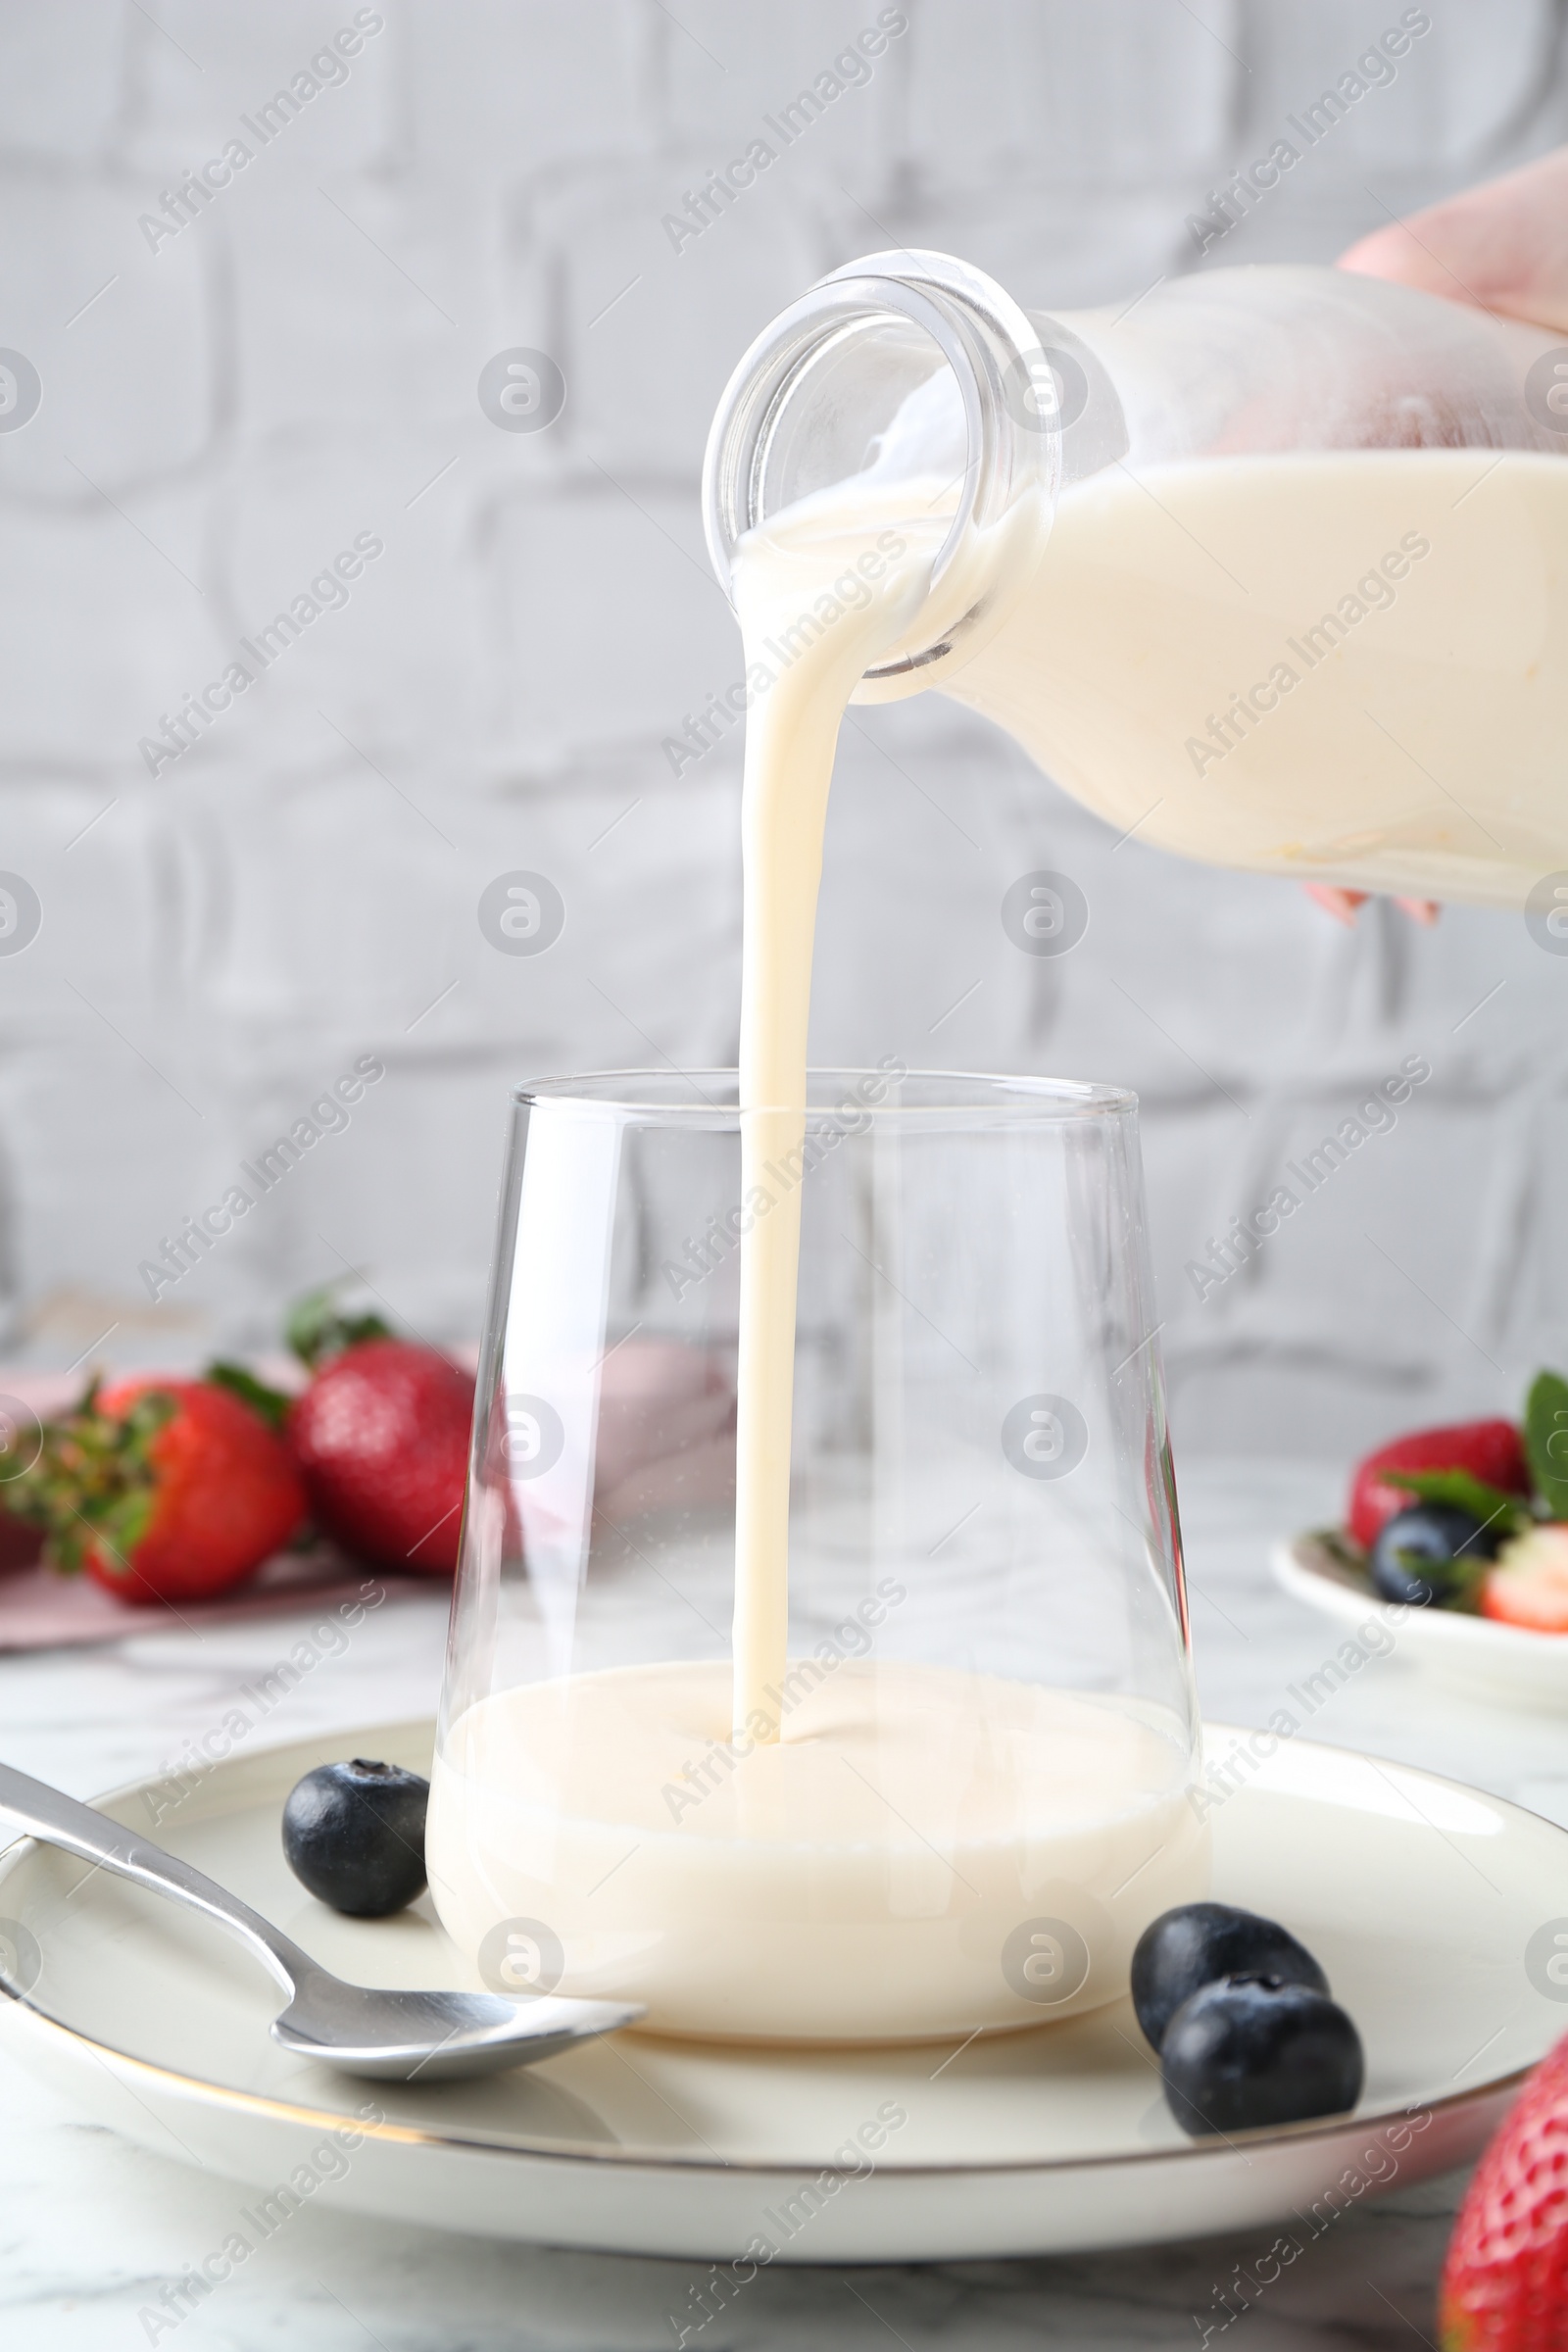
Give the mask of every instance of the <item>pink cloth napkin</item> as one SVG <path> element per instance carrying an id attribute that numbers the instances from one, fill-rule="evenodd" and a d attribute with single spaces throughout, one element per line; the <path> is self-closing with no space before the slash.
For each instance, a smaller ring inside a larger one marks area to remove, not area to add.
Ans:
<path id="1" fill-rule="evenodd" d="M 211 1600 L 145 1604 L 124 1602 L 84 1576 L 66 1576 L 44 1566 L 0 1567 L 0 1653 L 111 1642 L 126 1638 L 325 1608 L 361 1597 L 368 1582 L 390 1597 L 451 1590 L 445 1578 L 392 1574 L 345 1560 L 344 1555 L 324 1545 L 310 1552 L 277 1554 L 234 1592 Z"/>

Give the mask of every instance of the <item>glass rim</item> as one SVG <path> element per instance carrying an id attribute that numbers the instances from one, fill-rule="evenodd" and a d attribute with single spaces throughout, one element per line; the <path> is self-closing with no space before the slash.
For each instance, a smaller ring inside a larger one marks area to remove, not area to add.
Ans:
<path id="1" fill-rule="evenodd" d="M 1134 1091 L 1101 1082 L 977 1072 L 912 1069 L 890 1059 L 890 1064 L 870 1067 L 832 1066 L 808 1069 L 806 1117 L 848 1112 L 868 1120 L 921 1122 L 936 1119 L 1045 1125 L 1136 1114 L 1139 1099 Z M 542 1077 L 514 1084 L 509 1098 L 515 1108 L 558 1107 L 589 1114 L 635 1114 L 673 1124 L 739 1123 L 738 1073 L 732 1066 L 667 1070 L 628 1069 Z M 751 1113 L 801 1113 L 801 1105 L 748 1104 Z"/>

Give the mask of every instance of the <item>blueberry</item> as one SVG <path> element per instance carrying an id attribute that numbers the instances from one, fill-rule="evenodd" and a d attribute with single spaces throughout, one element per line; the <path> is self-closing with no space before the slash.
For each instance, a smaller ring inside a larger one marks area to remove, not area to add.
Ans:
<path id="1" fill-rule="evenodd" d="M 311 1893 L 339 1912 L 376 1918 L 402 1909 L 425 1887 L 424 1835 L 429 1783 L 411 1771 L 384 1762 L 358 1759 L 317 1767 L 297 1783 L 284 1804 L 282 1826 L 283 1850 L 289 1866 Z"/>
<path id="2" fill-rule="evenodd" d="M 1140 2024 L 1152 2048 L 1159 2050 L 1172 2016 L 1199 1989 L 1220 1978 L 1245 1971 L 1263 1972 L 1326 1994 L 1330 1988 L 1326 1976 L 1310 1952 L 1280 1925 L 1256 1914 L 1214 1901 L 1200 1901 L 1167 1911 L 1145 1931 L 1133 1954 L 1130 1988 Z"/>
<path id="3" fill-rule="evenodd" d="M 1375 1589 L 1383 1599 L 1418 1606 L 1455 1606 L 1467 1600 L 1479 1580 L 1483 1564 L 1494 1556 L 1507 1531 L 1501 1523 L 1489 1527 L 1464 1510 L 1447 1504 L 1422 1503 L 1398 1512 L 1383 1525 L 1370 1555 L 1370 1572 Z"/>
<path id="4" fill-rule="evenodd" d="M 1219 2134 L 1344 2113 L 1355 2105 L 1364 2080 L 1363 2051 L 1355 2027 L 1346 2012 L 1323 1992 L 1271 1974 L 1249 1972 L 1224 1977 L 1194 1993 L 1170 2020 L 1160 2056 L 1166 2098 L 1179 2125 L 1192 2136 Z"/>

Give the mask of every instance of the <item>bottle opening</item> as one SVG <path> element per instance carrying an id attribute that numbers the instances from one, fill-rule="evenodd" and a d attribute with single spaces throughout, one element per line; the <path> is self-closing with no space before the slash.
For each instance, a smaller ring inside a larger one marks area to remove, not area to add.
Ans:
<path id="1" fill-rule="evenodd" d="M 1028 318 L 990 279 L 944 255 L 899 253 L 868 257 L 826 278 L 779 316 L 744 356 L 715 412 L 705 467 L 705 520 L 714 567 L 728 594 L 740 538 L 807 501 L 864 501 L 929 528 L 933 514 L 949 524 L 933 562 L 929 590 L 911 635 L 866 674 L 858 701 L 931 683 L 935 666 L 964 659 L 1004 616 L 1045 543 L 1060 467 L 1060 425 L 1050 364 Z"/>

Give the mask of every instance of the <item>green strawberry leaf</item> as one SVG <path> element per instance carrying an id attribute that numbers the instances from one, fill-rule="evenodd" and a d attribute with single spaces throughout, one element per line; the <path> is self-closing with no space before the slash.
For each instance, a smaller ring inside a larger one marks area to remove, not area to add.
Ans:
<path id="1" fill-rule="evenodd" d="M 1568 1519 L 1568 1383 L 1558 1374 L 1544 1370 L 1538 1374 L 1528 1394 L 1525 1420 L 1526 1451 L 1537 1492 L 1547 1507 L 1547 1515 L 1554 1520 Z"/>
<path id="2" fill-rule="evenodd" d="M 152 1441 L 180 1408 L 168 1392 L 149 1391 L 136 1397 L 125 1414 L 112 1419 L 98 1410 L 99 1382 L 92 1382 L 74 1410 L 45 1427 L 39 1455 L 30 1468 L 6 1484 L 5 1508 L 45 1531 L 44 1558 L 66 1573 L 78 1571 L 96 1545 L 130 1574 L 133 1553 L 148 1529 L 156 1499 L 158 1476 L 151 1454 Z"/>
<path id="3" fill-rule="evenodd" d="M 289 1311 L 285 1325 L 285 1336 L 288 1347 L 312 1372 L 330 1357 L 362 1340 L 395 1337 L 390 1327 L 376 1314 L 346 1315 L 339 1309 L 336 1295 L 342 1284 L 337 1280 L 300 1298 Z"/>
<path id="4" fill-rule="evenodd" d="M 1508 1535 L 1519 1533 L 1532 1524 L 1532 1516 L 1524 1499 L 1488 1485 L 1461 1469 L 1410 1472 L 1379 1471 L 1379 1482 L 1406 1490 L 1424 1501 L 1459 1509 L 1479 1521 L 1485 1529 L 1496 1528 Z"/>
<path id="5" fill-rule="evenodd" d="M 91 1527 L 101 1549 L 108 1552 L 114 1571 L 127 1576 L 134 1574 L 133 1555 L 150 1523 L 155 1497 L 152 1488 L 128 1491 L 99 1504 L 91 1514 Z"/>
<path id="6" fill-rule="evenodd" d="M 1342 1527 L 1312 1529 L 1307 1540 L 1319 1548 L 1338 1568 L 1354 1576 L 1370 1592 L 1372 1588 L 1367 1563 L 1368 1553 Z"/>
<path id="7" fill-rule="evenodd" d="M 289 1395 L 263 1382 L 242 1365 L 224 1360 L 216 1360 L 208 1366 L 204 1376 L 210 1384 L 226 1389 L 252 1409 L 274 1431 L 281 1430 L 292 1400 Z"/>
<path id="8" fill-rule="evenodd" d="M 1473 1561 L 1456 1561 L 1446 1566 L 1414 1556 L 1407 1562 L 1412 1574 L 1421 1576 L 1434 1588 L 1434 1606 L 1448 1612 L 1480 1615 L 1481 1591 L 1492 1563 L 1484 1559 Z"/>

